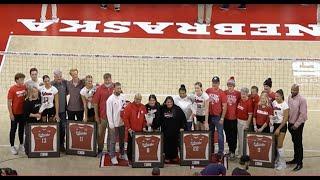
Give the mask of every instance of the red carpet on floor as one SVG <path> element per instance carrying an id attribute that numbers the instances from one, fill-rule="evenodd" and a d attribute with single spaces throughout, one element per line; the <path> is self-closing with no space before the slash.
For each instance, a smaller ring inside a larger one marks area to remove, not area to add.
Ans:
<path id="1" fill-rule="evenodd" d="M 113 166 L 111 162 L 111 158 L 110 158 L 109 154 L 105 153 L 105 155 L 104 153 L 100 160 L 100 167 L 104 167 Z M 128 166 L 128 163 L 130 162 L 120 159 L 119 158 L 120 154 L 118 152 L 117 155 L 119 164 L 114 166 Z M 217 158 L 217 154 L 212 154 L 211 159 L 211 163 L 216 163 L 218 162 Z M 169 163 L 165 163 L 165 164 L 170 165 L 180 165 L 180 160 L 178 157 L 177 161 L 172 162 L 171 160 Z"/>
<path id="2" fill-rule="evenodd" d="M 100 161 L 100 166 L 101 168 L 110 166 L 115 166 L 114 165 L 112 165 L 111 160 L 111 159 L 108 153 L 104 153 L 101 158 Z M 119 158 L 120 154 L 119 153 L 115 153 L 117 154 L 117 159 L 119 164 L 115 165 L 116 166 L 128 166 L 128 163 L 130 162 L 120 159 Z"/>

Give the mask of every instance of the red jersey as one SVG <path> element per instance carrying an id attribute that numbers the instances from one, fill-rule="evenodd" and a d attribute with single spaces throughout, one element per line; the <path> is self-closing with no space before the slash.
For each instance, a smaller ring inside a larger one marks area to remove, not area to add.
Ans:
<path id="1" fill-rule="evenodd" d="M 71 147 L 72 149 L 87 150 L 92 150 L 93 148 L 93 132 L 94 130 L 92 126 L 84 124 L 79 124 L 75 123 L 69 126 L 70 130 L 71 138 L 72 142 L 71 143 Z"/>
<path id="2" fill-rule="evenodd" d="M 237 113 L 236 115 L 237 110 L 237 106 L 240 100 L 241 96 L 240 92 L 236 90 L 232 91 L 234 92 L 230 92 L 227 90 L 226 89 L 225 93 L 227 97 L 227 109 L 226 113 L 225 118 L 229 120 L 236 120 L 237 118 Z"/>
<path id="3" fill-rule="evenodd" d="M 227 98 L 225 93 L 220 89 L 215 90 L 214 88 L 208 88 L 206 91 L 209 97 L 209 114 L 212 115 L 221 116 L 222 110 L 222 105 L 223 103 L 227 103 Z"/>
<path id="4" fill-rule="evenodd" d="M 33 133 L 35 143 L 34 152 L 43 152 L 54 151 L 54 139 L 57 129 L 51 126 L 44 127 L 40 126 L 39 126 L 32 128 L 32 135 Z"/>
<path id="5" fill-rule="evenodd" d="M 147 112 L 145 106 L 142 104 L 137 104 L 133 102 L 133 103 L 128 104 L 125 108 L 123 114 L 123 119 L 125 126 L 128 130 L 130 128 L 134 131 L 138 132 L 142 132 L 143 129 L 146 125 L 145 114 L 147 114 Z"/>
<path id="6" fill-rule="evenodd" d="M 249 97 L 252 101 L 253 108 L 254 110 L 255 105 L 258 104 L 260 99 L 258 94 L 254 95 L 250 95 Z"/>
<path id="7" fill-rule="evenodd" d="M 139 156 L 138 160 L 141 161 L 159 161 L 158 152 L 158 147 L 160 142 L 160 138 L 155 136 L 141 136 L 135 139 L 138 146 L 139 152 Z"/>
<path id="8" fill-rule="evenodd" d="M 272 103 L 275 99 L 275 92 L 272 92 L 271 90 L 271 92 L 266 95 L 268 95 L 269 103 L 272 104 Z"/>
<path id="9" fill-rule="evenodd" d="M 269 115 L 273 115 L 273 108 L 270 106 L 263 107 L 260 105 L 256 105 L 254 111 L 254 116 L 256 119 L 256 124 L 260 126 L 262 126 L 265 122 L 268 125 L 270 121 Z"/>
<path id="10" fill-rule="evenodd" d="M 186 159 L 206 159 L 206 155 L 205 153 L 208 146 L 209 139 L 208 136 L 202 135 L 196 135 L 190 134 L 185 136 L 183 142 L 184 140 L 186 155 Z"/>
<path id="11" fill-rule="evenodd" d="M 12 106 L 11 104 L 13 114 L 15 115 L 19 115 L 24 113 L 23 106 L 24 106 L 24 102 L 26 94 L 26 86 L 24 85 L 16 85 L 18 84 L 11 86 L 8 92 L 7 99 L 11 99 L 12 101 Z"/>
<path id="12" fill-rule="evenodd" d="M 249 149 L 249 153 L 250 159 L 255 160 L 270 162 L 271 162 L 271 158 L 269 154 L 269 153 L 273 151 L 270 150 L 272 142 L 272 139 L 267 137 L 259 137 L 255 135 L 254 135 L 247 136 L 247 138 L 248 143 L 247 144 Z"/>
<path id="13" fill-rule="evenodd" d="M 241 99 L 237 107 L 237 118 L 243 120 L 248 120 L 249 115 L 252 114 L 253 114 L 252 102 L 251 99 L 249 99 L 245 100 L 245 101 Z"/>
<path id="14" fill-rule="evenodd" d="M 122 108 L 121 107 L 120 116 L 123 120 L 124 116 L 124 111 L 128 104 L 129 106 L 130 102 L 131 101 L 126 100 Z"/>
<path id="15" fill-rule="evenodd" d="M 112 85 L 109 87 L 107 87 L 103 84 L 97 88 L 96 92 L 93 96 L 92 102 L 98 105 L 99 109 L 99 118 L 103 119 L 107 119 L 106 112 L 106 102 L 110 95 L 112 95 L 114 88 L 114 86 Z"/>

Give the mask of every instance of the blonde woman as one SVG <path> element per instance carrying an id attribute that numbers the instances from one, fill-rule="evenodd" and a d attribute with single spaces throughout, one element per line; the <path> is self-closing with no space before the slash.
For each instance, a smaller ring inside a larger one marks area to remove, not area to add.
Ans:
<path id="1" fill-rule="evenodd" d="M 95 113 L 94 112 L 94 108 L 92 104 L 92 100 L 93 96 L 96 91 L 96 87 L 97 86 L 93 85 L 93 78 L 91 75 L 87 75 L 85 78 L 85 87 L 82 88 L 80 92 L 82 101 L 84 106 L 84 117 L 83 121 L 85 122 L 89 121 L 90 122 L 94 122 Z"/>
<path id="2" fill-rule="evenodd" d="M 272 120 L 273 114 L 273 110 L 271 106 L 269 104 L 268 98 L 266 95 L 262 95 L 259 100 L 258 104 L 255 105 L 253 119 L 254 130 L 255 132 L 259 132 L 270 133 L 270 129 L 269 124 L 271 118 Z"/>
<path id="3" fill-rule="evenodd" d="M 26 119 L 26 123 L 36 123 L 41 122 L 41 115 L 39 112 L 39 111 L 41 104 L 41 100 L 39 96 L 39 91 L 37 87 L 38 86 L 32 86 L 28 88 L 28 95 L 25 101 L 24 106 L 24 118 Z M 28 156 L 29 146 L 29 139 L 28 141 L 29 136 L 26 135 L 26 139 L 24 145 L 25 152 Z"/>

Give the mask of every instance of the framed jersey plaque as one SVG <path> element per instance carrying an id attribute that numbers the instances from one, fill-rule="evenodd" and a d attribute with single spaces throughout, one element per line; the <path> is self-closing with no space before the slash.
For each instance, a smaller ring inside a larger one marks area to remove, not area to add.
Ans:
<path id="1" fill-rule="evenodd" d="M 250 156 L 250 166 L 256 166 L 261 167 L 274 168 L 274 164 L 275 144 L 275 138 L 273 134 L 252 132 L 245 131 L 244 134 L 244 154 L 246 154 Z"/>
<path id="2" fill-rule="evenodd" d="M 202 166 L 207 165 L 210 163 L 211 159 L 211 132 L 209 131 L 192 131 L 190 132 L 181 132 L 180 151 L 180 164 L 183 166 Z"/>
<path id="3" fill-rule="evenodd" d="M 69 121 L 67 122 L 66 139 L 67 137 L 66 144 L 66 154 L 78 155 L 83 156 L 93 156 L 93 157 L 97 156 L 97 126 L 96 122 L 85 122 L 73 121 Z"/>
<path id="4" fill-rule="evenodd" d="M 134 168 L 149 167 L 164 167 L 163 145 L 163 136 L 161 132 L 136 132 L 134 133 L 133 134 L 133 140 L 132 147 L 133 145 L 132 163 L 132 167 Z"/>
<path id="5" fill-rule="evenodd" d="M 29 123 L 27 127 L 26 139 L 29 141 L 28 157 L 30 158 L 41 157 L 60 157 L 59 144 L 60 146 L 59 139 L 59 124 L 57 123 Z"/>

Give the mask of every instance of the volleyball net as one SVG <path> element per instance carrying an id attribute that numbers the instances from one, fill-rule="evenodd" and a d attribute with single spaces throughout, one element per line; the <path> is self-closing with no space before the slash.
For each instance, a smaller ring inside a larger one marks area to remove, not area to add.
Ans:
<path id="1" fill-rule="evenodd" d="M 142 93 L 145 103 L 149 94 L 154 94 L 158 97 L 159 102 L 163 102 L 164 98 L 169 95 L 177 95 L 180 84 L 185 84 L 188 93 L 194 91 L 194 83 L 198 81 L 202 82 L 204 91 L 211 86 L 211 80 L 214 75 L 220 76 L 220 86 L 223 90 L 227 88 L 226 83 L 230 76 L 234 76 L 236 83 L 236 89 L 243 87 L 250 87 L 254 85 L 259 88 L 259 94 L 263 89 L 263 83 L 266 78 L 271 77 L 273 82 L 272 90 L 283 89 L 285 93 L 286 98 L 290 92 L 290 89 L 293 83 L 297 83 L 301 85 L 300 92 L 309 99 L 319 99 L 320 95 L 319 89 L 320 83 L 320 59 L 303 59 L 281 58 L 247 57 L 222 57 L 200 56 L 171 56 L 104 54 L 79 54 L 57 53 L 33 52 L 7 52 L 1 51 L 0 54 L 4 56 L 1 65 L 0 80 L 2 92 L 7 92 L 8 88 L 14 83 L 14 75 L 19 72 L 24 73 L 29 80 L 29 72 L 30 68 L 35 67 L 39 70 L 39 76 L 48 75 L 53 79 L 53 70 L 60 69 L 63 73 L 63 79 L 70 80 L 69 70 L 76 67 L 79 71 L 79 77 L 83 78 L 87 75 L 92 75 L 94 82 L 103 83 L 103 73 L 111 73 L 114 82 L 118 81 L 122 84 L 122 88 L 129 101 L 133 100 L 134 93 Z"/>

